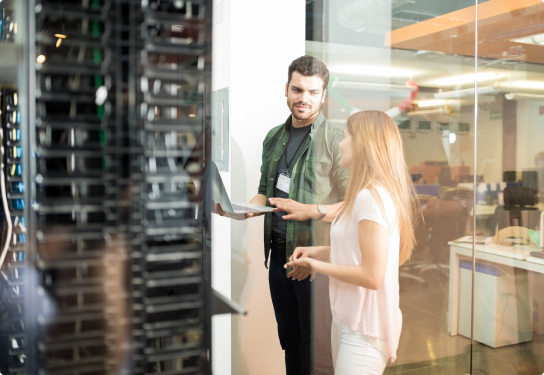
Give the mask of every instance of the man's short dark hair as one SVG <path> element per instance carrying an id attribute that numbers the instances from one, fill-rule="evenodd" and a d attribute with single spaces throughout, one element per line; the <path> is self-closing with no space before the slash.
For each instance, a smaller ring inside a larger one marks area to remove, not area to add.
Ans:
<path id="1" fill-rule="evenodd" d="M 292 77 L 292 73 L 297 72 L 304 76 L 316 76 L 320 77 L 323 81 L 323 91 L 327 87 L 329 80 L 329 72 L 325 64 L 318 59 L 314 57 L 308 55 L 304 55 L 292 61 L 289 67 L 288 72 L 288 83 L 290 83 Z"/>

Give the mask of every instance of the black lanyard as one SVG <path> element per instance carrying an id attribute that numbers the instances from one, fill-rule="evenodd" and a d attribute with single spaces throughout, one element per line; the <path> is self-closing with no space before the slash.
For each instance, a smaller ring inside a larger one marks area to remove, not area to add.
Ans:
<path id="1" fill-rule="evenodd" d="M 305 136 L 304 138 L 299 145 L 292 158 L 291 161 L 288 162 L 287 154 L 286 151 L 287 151 L 290 140 L 290 136 L 287 144 L 287 145 L 284 151 L 285 156 L 286 160 L 287 170 L 287 174 L 289 174 L 289 168 L 291 164 L 296 156 L 301 146 L 305 143 L 306 139 L 311 132 L 311 124 L 308 132 Z"/>

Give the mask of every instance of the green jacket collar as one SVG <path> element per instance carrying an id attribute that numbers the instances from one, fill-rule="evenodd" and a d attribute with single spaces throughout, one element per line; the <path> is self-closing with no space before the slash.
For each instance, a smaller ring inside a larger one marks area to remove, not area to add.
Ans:
<path id="1" fill-rule="evenodd" d="M 312 131 L 310 135 L 313 139 L 314 134 L 322 123 L 324 122 L 325 118 L 321 109 L 318 115 L 312 125 Z M 285 132 L 289 132 L 292 122 L 292 116 L 291 114 L 285 122 L 284 127 Z"/>

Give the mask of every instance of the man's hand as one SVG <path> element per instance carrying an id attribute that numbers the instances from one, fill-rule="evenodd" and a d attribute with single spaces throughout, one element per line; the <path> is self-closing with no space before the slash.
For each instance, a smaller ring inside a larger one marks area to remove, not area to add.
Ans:
<path id="1" fill-rule="evenodd" d="M 217 214 L 220 216 L 227 217 L 236 220 L 240 221 L 243 220 L 253 217 L 254 213 L 241 213 L 235 214 L 223 211 L 223 210 L 220 205 L 221 204 L 216 203 L 211 207 L 213 207 L 212 212 Z"/>
<path id="2" fill-rule="evenodd" d="M 293 268 L 295 269 L 286 276 L 291 277 L 295 280 L 305 280 L 310 274 L 310 281 L 314 281 L 316 273 L 313 266 L 314 262 L 317 262 L 317 260 L 306 257 L 296 259 L 285 264 L 284 268 Z"/>
<path id="3" fill-rule="evenodd" d="M 274 198 L 269 198 L 269 201 L 272 206 L 276 206 L 273 212 L 279 212 L 283 211 L 287 212 L 287 215 L 283 216 L 283 220 L 287 220 L 304 221 L 312 219 L 318 219 L 320 215 L 317 204 L 303 204 L 290 199 Z"/>

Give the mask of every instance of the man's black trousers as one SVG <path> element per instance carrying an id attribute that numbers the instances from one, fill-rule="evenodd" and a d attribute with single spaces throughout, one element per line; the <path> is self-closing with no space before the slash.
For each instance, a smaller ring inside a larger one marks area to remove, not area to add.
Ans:
<path id="1" fill-rule="evenodd" d="M 310 375 L 311 341 L 311 310 L 312 306 L 310 277 L 302 281 L 287 279 L 285 266 L 286 260 L 285 239 L 273 237 L 269 270 L 269 284 L 271 296 L 278 328 L 278 333 L 281 346 L 285 353 L 286 375 Z"/>

